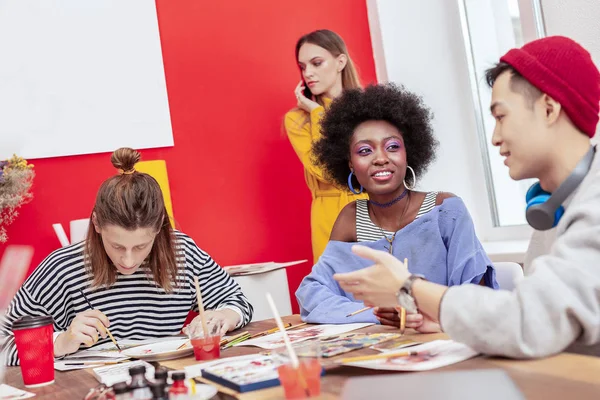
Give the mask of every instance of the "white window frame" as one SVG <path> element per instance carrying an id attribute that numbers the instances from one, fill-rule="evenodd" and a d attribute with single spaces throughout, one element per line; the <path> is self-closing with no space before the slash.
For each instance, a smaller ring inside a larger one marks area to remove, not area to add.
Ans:
<path id="1" fill-rule="evenodd" d="M 525 203 L 523 197 L 515 196 L 515 192 L 522 193 L 527 182 L 511 182 L 506 167 L 501 162 L 498 149 L 492 146 L 490 138 L 493 132 L 494 121 L 489 111 L 489 100 L 491 95 L 483 77 L 485 69 L 493 65 L 490 60 L 496 61 L 509 48 L 514 46 L 514 39 L 512 44 L 497 35 L 504 33 L 495 31 L 500 24 L 485 24 L 484 20 L 469 20 L 468 11 L 472 11 L 471 18 L 478 12 L 487 14 L 487 18 L 497 18 L 493 10 L 493 1 L 508 1 L 506 0 L 457 0 L 459 11 L 466 55 L 478 138 L 484 169 L 490 215 L 489 226 L 485 226 L 485 240 L 521 240 L 530 238 L 532 229 L 524 223 L 524 214 L 521 223 L 506 223 L 510 218 L 501 218 L 499 211 L 505 210 L 509 207 L 522 207 L 524 212 Z M 527 42 L 546 35 L 540 0 L 518 0 L 523 41 Z M 495 35 L 496 47 L 489 39 L 490 35 Z M 495 184 L 499 184 L 504 190 L 496 191 Z"/>

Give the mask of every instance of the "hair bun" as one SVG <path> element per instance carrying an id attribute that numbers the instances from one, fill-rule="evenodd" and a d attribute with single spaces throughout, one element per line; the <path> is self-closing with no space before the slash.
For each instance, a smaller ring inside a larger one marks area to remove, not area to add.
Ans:
<path id="1" fill-rule="evenodd" d="M 141 154 L 137 151 L 131 148 L 125 147 L 116 150 L 112 153 L 111 158 L 111 162 L 114 167 L 123 171 L 130 171 L 134 170 L 135 164 L 139 162 L 141 158 Z"/>

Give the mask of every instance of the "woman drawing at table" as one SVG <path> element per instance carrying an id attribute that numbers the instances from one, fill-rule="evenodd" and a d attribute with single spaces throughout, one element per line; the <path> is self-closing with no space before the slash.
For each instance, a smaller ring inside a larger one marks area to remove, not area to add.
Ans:
<path id="1" fill-rule="evenodd" d="M 337 188 L 324 175 L 320 167 L 313 164 L 311 147 L 320 137 L 320 120 L 333 99 L 339 96 L 343 90 L 361 87 L 358 76 L 343 39 L 337 33 L 327 30 L 317 30 L 301 37 L 296 44 L 296 61 L 301 71 L 302 79 L 295 88 L 295 96 L 297 100 L 297 107 L 285 114 L 284 124 L 288 137 L 296 153 L 304 167 L 306 182 L 312 194 L 313 199 L 311 207 L 311 230 L 313 257 L 316 262 L 327 244 L 335 219 L 344 206 L 357 198 L 366 198 L 365 194 L 357 195 Z"/>
<path id="2" fill-rule="evenodd" d="M 98 191 L 86 240 L 57 250 L 50 254 L 25 282 L 13 300 L 4 319 L 1 329 L 7 355 L 6 364 L 18 365 L 18 357 L 11 330 L 12 324 L 17 318 L 28 315 L 51 315 L 54 320 L 54 355 L 60 356 L 77 351 L 81 345 L 92 346 L 101 338 L 106 340 L 105 327 L 109 327 L 115 339 L 141 339 L 174 335 L 180 332 L 190 310 L 198 311 L 193 277 L 198 276 L 209 323 L 222 325 L 222 333 L 247 324 L 251 319 L 253 310 L 237 283 L 186 235 L 172 229 L 159 185 L 155 179 L 148 174 L 137 172 L 133 166 L 141 159 L 138 152 L 128 148 L 120 148 L 112 154 L 111 162 L 120 172 L 105 181 Z M 84 292 L 95 310 L 90 309 L 80 290 Z"/>
<path id="3" fill-rule="evenodd" d="M 428 280 L 448 285 L 475 283 L 496 288 L 495 274 L 491 264 L 476 236 L 471 218 L 461 199 L 449 193 L 415 191 L 417 177 L 421 176 L 434 157 L 437 144 L 431 126 L 431 113 L 418 96 L 399 86 L 388 84 L 347 91 L 333 103 L 322 123 L 322 139 L 316 143 L 313 150 L 317 161 L 330 179 L 353 193 L 369 193 L 369 200 L 360 199 L 347 205 L 337 218 L 326 250 L 311 272 L 302 282 L 296 294 L 304 321 L 322 323 L 378 322 L 398 326 L 398 317 L 395 309 L 375 309 L 375 314 L 366 312 L 349 317 L 347 315 L 362 308 L 363 304 L 341 289 L 332 274 L 360 269 L 370 264 L 351 252 L 352 243 L 363 242 L 369 247 L 387 250 L 400 259 L 408 258 L 410 272 L 425 275 Z M 407 326 L 425 331 L 438 330 L 439 326 L 425 322 L 419 313 L 407 317 Z"/>

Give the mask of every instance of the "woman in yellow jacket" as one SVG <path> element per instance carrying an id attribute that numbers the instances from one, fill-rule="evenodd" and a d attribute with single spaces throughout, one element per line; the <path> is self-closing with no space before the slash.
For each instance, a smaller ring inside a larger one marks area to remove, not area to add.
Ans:
<path id="1" fill-rule="evenodd" d="M 297 101 L 297 107 L 285 114 L 284 125 L 289 139 L 305 170 L 306 181 L 313 198 L 311 209 L 311 230 L 313 255 L 316 262 L 325 248 L 330 236 L 333 225 L 339 213 L 346 204 L 359 198 L 366 198 L 366 194 L 356 194 L 351 192 L 349 188 L 345 190 L 336 187 L 323 175 L 323 171 L 313 163 L 311 147 L 313 143 L 320 139 L 320 121 L 332 100 L 340 95 L 344 89 L 360 87 L 359 79 L 355 68 L 349 56 L 345 43 L 339 35 L 329 30 L 317 30 L 301 37 L 296 44 L 296 59 L 303 78 L 294 90 Z"/>

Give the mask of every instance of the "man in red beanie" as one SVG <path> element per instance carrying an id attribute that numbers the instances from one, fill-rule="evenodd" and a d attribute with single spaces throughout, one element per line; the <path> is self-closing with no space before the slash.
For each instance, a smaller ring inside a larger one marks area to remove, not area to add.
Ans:
<path id="1" fill-rule="evenodd" d="M 497 121 L 492 140 L 504 157 L 512 179 L 538 178 L 540 182 L 531 188 L 528 194 L 527 220 L 536 229 L 529 252 L 525 278 L 519 281 L 513 291 L 496 291 L 479 285 L 463 285 L 450 288 L 432 283 L 410 273 L 399 260 L 388 254 L 360 246 L 353 248 L 356 253 L 375 262 L 374 266 L 359 271 L 334 276 L 344 290 L 351 292 L 368 306 L 416 308 L 427 318 L 439 322 L 452 339 L 462 342 L 483 353 L 520 358 L 542 357 L 563 351 L 575 343 L 585 346 L 588 353 L 600 355 L 593 346 L 600 344 L 600 160 L 590 142 L 595 132 L 599 117 L 600 89 L 600 74 L 587 51 L 571 39 L 555 36 L 532 41 L 519 49 L 512 49 L 485 75 L 492 89 L 491 112 Z"/>

